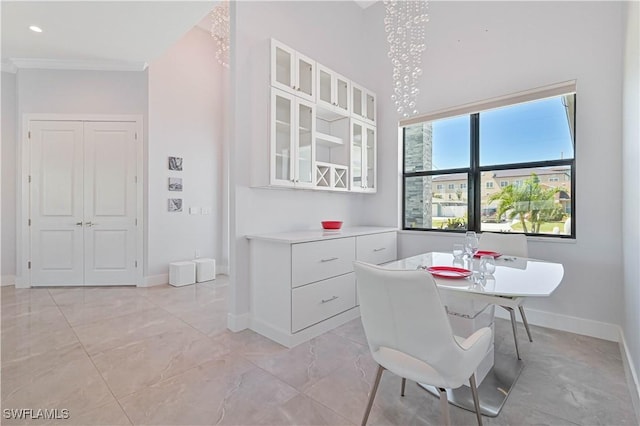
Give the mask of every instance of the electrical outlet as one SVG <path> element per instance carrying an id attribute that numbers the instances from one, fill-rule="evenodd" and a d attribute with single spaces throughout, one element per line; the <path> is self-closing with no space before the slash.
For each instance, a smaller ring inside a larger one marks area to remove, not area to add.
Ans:
<path id="1" fill-rule="evenodd" d="M 203 207 L 202 209 L 202 213 L 203 215 L 207 215 L 211 214 L 211 207 Z"/>

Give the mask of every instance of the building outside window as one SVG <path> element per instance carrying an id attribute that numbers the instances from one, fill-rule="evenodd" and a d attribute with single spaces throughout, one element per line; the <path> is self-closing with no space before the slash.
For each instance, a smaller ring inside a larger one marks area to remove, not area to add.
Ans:
<path id="1" fill-rule="evenodd" d="M 403 127 L 404 160 L 403 185 L 404 195 L 403 229 L 461 231 L 465 230 L 514 232 L 546 236 L 575 237 L 575 228 L 571 219 L 575 214 L 574 186 L 575 168 L 574 148 L 575 120 L 575 91 L 571 89 L 564 94 L 554 93 L 552 97 L 545 93 L 538 98 L 532 96 L 524 102 L 502 105 L 448 117 L 440 115 L 435 119 L 414 119 Z M 447 184 L 447 196 L 444 197 L 432 188 L 441 189 Z"/>

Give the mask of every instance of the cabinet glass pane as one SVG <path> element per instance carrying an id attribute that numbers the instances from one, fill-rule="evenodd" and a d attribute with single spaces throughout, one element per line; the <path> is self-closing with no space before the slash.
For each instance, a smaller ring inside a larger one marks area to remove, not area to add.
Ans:
<path id="1" fill-rule="evenodd" d="M 276 96 L 276 125 L 275 162 L 275 177 L 279 180 L 290 180 L 290 169 L 291 165 L 290 161 L 291 151 L 291 132 L 292 102 L 288 99 L 280 96 Z"/>
<path id="2" fill-rule="evenodd" d="M 366 149 L 366 154 L 367 158 L 366 163 L 367 166 L 366 183 L 367 188 L 373 189 L 375 186 L 375 132 L 373 129 L 367 128 Z"/>
<path id="3" fill-rule="evenodd" d="M 288 52 L 276 46 L 276 81 L 288 87 L 293 87 L 291 71 L 292 55 Z"/>
<path id="4" fill-rule="evenodd" d="M 367 94 L 366 99 L 366 103 L 367 107 L 366 116 L 369 120 L 375 121 L 375 98 L 372 94 Z"/>
<path id="5" fill-rule="evenodd" d="M 314 68 L 312 64 L 302 59 L 298 59 L 298 90 L 306 94 L 311 96 L 313 93 L 313 76 Z"/>
<path id="6" fill-rule="evenodd" d="M 362 105 L 362 92 L 359 88 L 353 87 L 352 93 L 353 91 L 352 111 L 356 114 L 362 116 L 363 116 Z"/>
<path id="7" fill-rule="evenodd" d="M 313 119 L 312 109 L 306 105 L 300 104 L 298 114 L 299 121 L 298 130 L 298 178 L 300 182 L 307 183 L 312 183 L 313 181 L 312 143 L 312 117 Z"/>
<path id="8" fill-rule="evenodd" d="M 321 100 L 328 103 L 331 103 L 331 75 L 323 70 L 319 70 L 319 91 L 318 95 Z"/>
<path id="9" fill-rule="evenodd" d="M 338 78 L 336 83 L 337 85 L 336 89 L 337 93 L 337 97 L 336 101 L 339 107 L 345 110 L 348 110 L 348 99 L 349 95 L 348 90 L 348 84 L 345 80 Z"/>
<path id="10" fill-rule="evenodd" d="M 362 188 L 362 162 L 363 154 L 362 156 L 363 142 L 363 127 L 355 122 L 353 125 L 351 163 L 352 187 L 357 188 Z"/>

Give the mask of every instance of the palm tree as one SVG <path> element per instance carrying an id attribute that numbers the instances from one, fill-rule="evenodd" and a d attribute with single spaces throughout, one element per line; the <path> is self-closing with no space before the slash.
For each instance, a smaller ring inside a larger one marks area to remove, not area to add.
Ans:
<path id="1" fill-rule="evenodd" d="M 526 179 L 522 185 L 518 186 L 511 184 L 503 188 L 500 192 L 493 194 L 489 197 L 488 202 L 499 201 L 497 212 L 497 218 L 505 214 L 509 219 L 513 219 L 518 216 L 524 232 L 528 232 L 525 219 L 528 219 L 531 225 L 533 233 L 539 233 L 540 227 L 546 217 L 548 212 L 554 208 L 554 196 L 560 190 L 557 188 L 551 188 L 545 189 L 540 185 L 538 176 L 533 172 L 530 178 Z"/>

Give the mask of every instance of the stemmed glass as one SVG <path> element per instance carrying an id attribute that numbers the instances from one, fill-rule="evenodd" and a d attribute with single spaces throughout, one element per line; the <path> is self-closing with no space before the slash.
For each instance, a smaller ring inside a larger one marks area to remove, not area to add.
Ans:
<path id="1" fill-rule="evenodd" d="M 467 231 L 465 237 L 465 241 L 464 245 L 465 249 L 465 253 L 469 256 L 469 259 L 471 259 L 477 250 L 479 245 L 479 242 L 476 233 L 473 231 Z"/>
<path id="2" fill-rule="evenodd" d="M 481 274 L 481 278 L 484 279 L 486 275 L 492 276 L 496 269 L 495 260 L 493 256 L 489 256 L 485 255 L 486 256 L 481 256 L 480 261 L 480 267 L 479 267 Z"/>
<path id="3" fill-rule="evenodd" d="M 460 259 L 464 253 L 464 245 L 462 244 L 453 244 L 453 249 L 452 254 L 453 252 L 454 259 Z"/>

